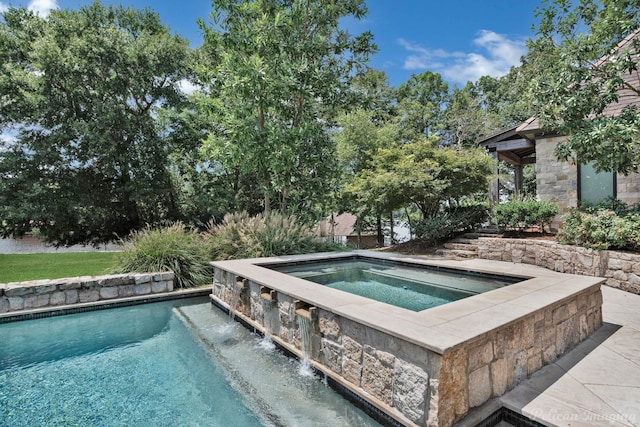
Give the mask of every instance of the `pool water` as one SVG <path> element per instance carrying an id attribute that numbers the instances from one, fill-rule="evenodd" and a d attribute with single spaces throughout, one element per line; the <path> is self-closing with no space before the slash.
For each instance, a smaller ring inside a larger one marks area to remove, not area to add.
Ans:
<path id="1" fill-rule="evenodd" d="M 416 312 L 502 287 L 517 281 L 516 279 L 448 271 L 414 267 L 396 263 L 349 259 L 318 262 L 306 262 L 284 266 L 272 265 L 268 267 L 277 271 L 301 278 L 336 289 L 411 310 Z"/>
<path id="2" fill-rule="evenodd" d="M 228 321 L 228 317 L 210 304 L 207 299 L 200 299 L 157 303 L 5 324 L 0 325 L 0 423 L 12 426 L 125 425 L 148 426 L 263 426 L 351 425 L 372 426 L 376 423 L 316 378 L 300 375 L 298 362 L 284 356 L 239 325 Z"/>

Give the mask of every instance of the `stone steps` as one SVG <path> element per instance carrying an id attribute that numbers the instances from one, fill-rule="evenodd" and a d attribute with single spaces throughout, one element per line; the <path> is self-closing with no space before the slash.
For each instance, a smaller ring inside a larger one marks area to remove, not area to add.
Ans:
<path id="1" fill-rule="evenodd" d="M 452 250 L 470 251 L 471 252 L 477 253 L 477 242 L 476 244 L 470 243 L 448 242 L 443 245 L 445 249 Z"/>
<path id="2" fill-rule="evenodd" d="M 469 232 L 450 240 L 449 242 L 443 244 L 443 247 L 436 250 L 436 255 L 437 255 L 449 258 L 462 258 L 466 259 L 471 258 L 477 258 L 478 248 L 478 237 L 495 237 L 496 233 L 491 230 L 484 230 L 477 232 Z"/>
<path id="3" fill-rule="evenodd" d="M 469 250 L 447 249 L 436 249 L 436 255 L 441 256 L 447 258 L 476 258 L 478 252 Z"/>

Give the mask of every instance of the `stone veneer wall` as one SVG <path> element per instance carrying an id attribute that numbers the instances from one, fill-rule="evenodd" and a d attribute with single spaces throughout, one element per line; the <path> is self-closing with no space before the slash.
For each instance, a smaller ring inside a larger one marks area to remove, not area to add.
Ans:
<path id="1" fill-rule="evenodd" d="M 626 176 L 621 174 L 616 175 L 617 179 L 616 186 L 617 199 L 631 205 L 632 204 L 640 203 L 640 174 L 636 173 L 632 173 Z"/>
<path id="2" fill-rule="evenodd" d="M 548 201 L 556 203 L 559 208 L 559 213 L 551 226 L 555 231 L 559 228 L 561 216 L 577 206 L 578 200 L 578 168 L 571 163 L 558 161 L 555 155 L 555 150 L 557 143 L 566 137 L 551 137 L 547 138 L 539 138 L 536 142 L 536 161 L 535 165 L 537 194 L 541 201 Z M 640 203 L 640 174 L 632 173 L 626 176 L 621 174 L 616 174 L 616 198 L 628 204 Z"/>
<path id="3" fill-rule="evenodd" d="M 562 162 L 558 161 L 555 155 L 555 149 L 558 142 L 565 137 L 552 137 L 550 138 L 541 138 L 536 141 L 536 161 L 535 166 L 537 195 L 541 201 L 547 201 L 556 203 L 559 208 L 559 213 L 554 221 L 551 225 L 552 229 L 557 230 L 559 226 L 561 216 L 569 211 L 569 209 L 577 207 L 578 196 L 577 167 L 569 162 Z"/>
<path id="4" fill-rule="evenodd" d="M 526 239 L 480 238 L 478 246 L 478 258 L 485 259 L 530 264 L 540 266 L 558 272 L 606 278 L 606 285 L 640 295 L 640 254 L 636 254 L 613 251 L 589 249 L 577 246 L 565 245 L 551 241 Z"/>
<path id="5" fill-rule="evenodd" d="M 548 306 L 541 310 L 453 348 L 441 354 L 333 313 L 329 309 L 317 308 L 311 312 L 310 333 L 311 341 L 309 358 L 324 372 L 356 392 L 406 425 L 433 426 L 450 426 L 464 418 L 471 408 L 479 406 L 493 397 L 500 396 L 544 365 L 551 362 L 595 331 L 602 323 L 602 296 L 598 286 Z M 231 307 L 236 306 L 236 314 L 256 327 L 271 333 L 274 339 L 298 354 L 302 353 L 300 329 L 296 316 L 296 301 L 291 296 L 278 292 L 274 302 L 261 299 L 262 285 L 215 268 L 214 272 L 213 297 Z M 277 310 L 276 321 L 265 321 L 267 310 Z"/>
<path id="6" fill-rule="evenodd" d="M 0 314 L 9 313 L 17 313 L 27 310 L 55 307 L 113 299 L 171 292 L 173 288 L 174 273 L 151 273 L 149 274 L 126 274 L 91 277 L 81 277 L 0 284 Z"/>

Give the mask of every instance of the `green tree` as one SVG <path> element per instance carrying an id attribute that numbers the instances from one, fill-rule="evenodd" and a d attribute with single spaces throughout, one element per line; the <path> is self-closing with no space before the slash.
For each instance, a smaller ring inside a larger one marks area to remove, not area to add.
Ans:
<path id="1" fill-rule="evenodd" d="M 334 146 L 329 134 L 338 113 L 348 106 L 354 105 L 360 96 L 349 84 L 354 73 L 364 69 L 368 56 L 375 49 L 370 32 L 353 37 L 339 27 L 339 19 L 350 16 L 361 19 L 367 11 L 363 0 L 313 2 L 309 0 L 221 0 L 214 3 L 213 26 L 202 24 L 206 41 L 221 59 L 219 66 L 202 69 L 201 75 L 210 76 L 206 86 L 214 88 L 208 110 L 218 126 L 207 140 L 205 150 L 226 170 L 236 170 L 243 175 L 250 176 L 260 185 L 265 211 L 269 211 L 273 201 L 281 211 L 308 211 L 320 198 L 330 193 L 331 177 L 335 172 Z"/>
<path id="2" fill-rule="evenodd" d="M 636 76 L 640 42 L 635 32 L 640 25 L 640 3 L 636 0 L 556 0 L 544 2 L 537 12 L 540 22 L 537 28 L 537 38 L 529 43 L 530 53 L 542 58 L 548 65 L 532 82 L 530 99 L 535 103 L 536 115 L 544 127 L 568 136 L 568 141 L 558 144 L 556 155 L 563 160 L 571 159 L 581 165 L 592 161 L 597 171 L 615 171 L 626 174 L 637 170 L 640 165 L 640 147 L 637 136 L 640 132 L 640 112 L 637 105 L 640 100 L 640 87 Z M 622 96 L 635 105 L 628 106 L 619 113 L 612 115 L 606 107 L 619 101 Z M 619 45 L 627 37 L 633 33 L 634 37 Z"/>
<path id="3" fill-rule="evenodd" d="M 386 200 L 388 192 L 380 187 L 381 182 L 374 176 L 370 174 L 374 166 L 371 162 L 381 148 L 398 145 L 400 137 L 398 127 L 392 121 L 384 122 L 379 119 L 386 115 L 379 110 L 386 110 L 383 103 L 380 109 L 370 110 L 359 109 L 341 116 L 338 121 L 339 130 L 334 134 L 340 171 L 338 187 L 339 210 L 346 210 L 355 214 L 358 218 L 357 228 L 363 230 L 369 222 L 369 217 L 373 217 L 377 225 L 379 242 L 382 246 L 382 217 L 387 214 L 391 215 L 395 205 L 395 201 Z"/>
<path id="4" fill-rule="evenodd" d="M 474 147 L 478 138 L 483 135 L 487 124 L 487 113 L 482 107 L 476 94 L 472 83 L 468 83 L 463 89 L 454 89 L 449 102 L 444 113 L 443 122 L 442 138 L 446 145 L 461 147 Z"/>
<path id="5" fill-rule="evenodd" d="M 448 85 L 442 78 L 440 74 L 428 71 L 418 75 L 412 74 L 406 82 L 400 85 L 397 91 L 399 115 L 403 121 L 402 128 L 411 134 L 429 136 L 436 135 L 441 130 L 443 110 L 449 99 L 449 90 Z"/>
<path id="6" fill-rule="evenodd" d="M 72 244 L 78 242 L 100 242 L 123 236 L 147 223 L 156 223 L 176 217 L 177 209 L 167 163 L 169 148 L 155 118 L 160 107 L 180 103 L 182 96 L 176 85 L 186 74 L 187 41 L 169 33 L 156 14 L 148 10 L 139 11 L 120 7 L 105 7 L 97 2 L 77 10 L 53 10 L 46 19 L 24 9 L 11 8 L 3 14 L 5 22 L 0 22 L 0 89 L 0 118 L 2 125 L 16 133 L 16 141 L 3 144 L 0 156 L 0 218 L 4 235 L 20 235 L 37 225 L 47 240 L 56 244 Z"/>

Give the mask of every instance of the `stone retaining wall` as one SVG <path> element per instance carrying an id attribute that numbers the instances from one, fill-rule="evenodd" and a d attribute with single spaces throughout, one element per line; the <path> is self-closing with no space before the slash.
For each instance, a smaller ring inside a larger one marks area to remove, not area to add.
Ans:
<path id="1" fill-rule="evenodd" d="M 482 259 L 495 260 L 536 265 L 558 272 L 606 278 L 606 285 L 640 295 L 640 255 L 614 251 L 589 249 L 577 246 L 565 245 L 551 241 L 524 239 L 490 238 L 480 238 L 478 246 L 478 257 Z"/>
<path id="2" fill-rule="evenodd" d="M 174 273 L 149 273 L 147 274 L 127 274 L 69 278 L 0 284 L 0 314 L 9 313 L 18 313 L 22 311 L 94 302 L 104 300 L 164 293 L 173 291 Z"/>

